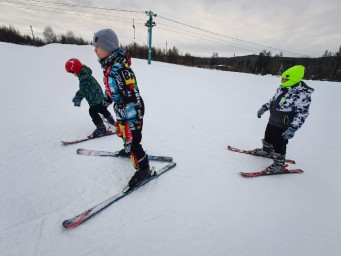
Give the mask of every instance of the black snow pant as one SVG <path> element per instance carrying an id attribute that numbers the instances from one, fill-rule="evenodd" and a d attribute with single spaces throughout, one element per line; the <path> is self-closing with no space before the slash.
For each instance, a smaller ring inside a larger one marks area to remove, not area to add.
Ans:
<path id="1" fill-rule="evenodd" d="M 89 109 L 89 115 L 91 116 L 93 123 L 97 126 L 104 123 L 100 115 L 98 114 L 101 114 L 106 118 L 110 116 L 111 116 L 111 114 L 107 109 L 107 107 L 101 104 L 96 105 L 92 106 Z"/>
<path id="2" fill-rule="evenodd" d="M 284 131 L 286 131 L 287 128 L 282 128 L 276 127 L 268 123 L 267 127 L 266 127 L 264 140 L 270 144 L 272 144 L 275 153 L 280 153 L 278 154 L 285 155 L 286 153 L 286 145 L 288 144 L 288 140 L 283 138 L 282 135 Z"/>
<path id="3" fill-rule="evenodd" d="M 130 156 L 132 161 L 135 168 L 135 169 L 140 170 L 138 169 L 144 170 L 148 169 L 149 171 L 149 163 L 148 156 L 144 150 L 141 144 L 142 136 L 142 125 L 136 129 L 132 131 L 132 136 L 133 138 L 131 146 Z"/>

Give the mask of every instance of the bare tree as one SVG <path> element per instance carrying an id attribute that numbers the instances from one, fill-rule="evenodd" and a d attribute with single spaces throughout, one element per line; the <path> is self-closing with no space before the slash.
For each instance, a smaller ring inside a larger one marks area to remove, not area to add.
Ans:
<path id="1" fill-rule="evenodd" d="M 53 30 L 51 26 L 48 26 L 44 28 L 43 35 L 47 44 L 52 43 L 56 43 L 57 41 L 57 36 Z"/>

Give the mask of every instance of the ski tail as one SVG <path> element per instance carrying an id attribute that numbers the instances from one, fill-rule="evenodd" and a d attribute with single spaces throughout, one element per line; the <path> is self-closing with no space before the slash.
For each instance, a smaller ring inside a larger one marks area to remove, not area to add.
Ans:
<path id="1" fill-rule="evenodd" d="M 62 141 L 60 142 L 64 145 L 70 145 L 80 143 L 86 141 L 95 139 L 104 137 L 116 134 L 116 132 L 115 131 L 107 130 L 107 133 L 104 135 L 96 137 L 92 137 L 90 134 L 88 137 L 82 139 L 67 141 Z"/>
<path id="2" fill-rule="evenodd" d="M 149 182 L 157 178 L 161 175 L 170 170 L 176 166 L 176 162 L 171 162 L 162 168 L 157 171 L 156 170 L 156 175 L 150 177 L 133 189 L 125 193 L 122 192 L 115 195 L 100 203 L 93 207 L 74 217 L 70 219 L 63 221 L 62 226 L 65 228 L 73 228 L 78 226 L 94 216 L 98 213 L 105 209 L 109 206 L 117 202 L 128 195 L 135 191 Z"/>

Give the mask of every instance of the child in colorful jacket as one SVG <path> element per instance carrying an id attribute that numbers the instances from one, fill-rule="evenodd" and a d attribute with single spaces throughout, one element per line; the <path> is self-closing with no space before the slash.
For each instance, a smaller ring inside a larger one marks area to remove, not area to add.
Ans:
<path id="1" fill-rule="evenodd" d="M 90 106 L 89 110 L 89 114 L 93 122 L 96 126 L 95 131 L 88 137 L 97 137 L 101 136 L 106 135 L 106 128 L 100 115 L 101 114 L 105 117 L 110 124 L 115 125 L 115 122 L 111 114 L 107 109 L 108 103 L 105 101 L 103 92 L 99 84 L 96 79 L 92 75 L 92 70 L 87 66 L 82 64 L 79 60 L 75 58 L 71 58 L 65 63 L 65 67 L 66 71 L 73 74 L 79 78 L 79 89 L 75 95 L 72 101 L 76 107 L 80 107 L 82 99 L 85 98 Z"/>
<path id="2" fill-rule="evenodd" d="M 297 130 L 302 126 L 309 114 L 309 109 L 311 101 L 311 95 L 314 90 L 308 86 L 302 81 L 304 74 L 304 66 L 298 65 L 290 68 L 282 74 L 281 85 L 277 90 L 274 96 L 258 110 L 257 115 L 259 119 L 263 115 L 265 111 L 270 110 L 270 117 L 266 129 L 264 138 L 262 141 L 264 147 L 253 150 L 254 153 L 258 155 L 272 155 L 274 158 L 274 163 L 265 169 L 270 172 L 282 172 L 285 167 L 286 145 L 288 144 L 288 140 L 293 138 Z"/>
<path id="3" fill-rule="evenodd" d="M 128 184 L 125 191 L 128 191 L 139 185 L 142 181 L 151 176 L 154 172 L 150 169 L 148 156 L 143 149 L 141 144 L 144 110 L 144 103 L 139 91 L 135 75 L 131 67 L 131 59 L 126 51 L 119 49 L 119 44 L 117 36 L 111 29 L 104 29 L 95 33 L 93 40 L 95 51 L 104 72 L 105 94 L 106 100 L 114 102 L 114 110 L 117 118 L 116 127 L 118 136 L 122 137 L 124 144 L 124 149 L 119 152 L 123 155 L 129 154 L 136 171 Z"/>

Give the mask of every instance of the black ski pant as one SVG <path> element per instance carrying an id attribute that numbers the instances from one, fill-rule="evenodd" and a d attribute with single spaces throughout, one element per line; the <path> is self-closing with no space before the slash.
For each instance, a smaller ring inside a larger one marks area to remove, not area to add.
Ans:
<path id="1" fill-rule="evenodd" d="M 132 136 L 133 138 L 131 146 L 130 156 L 136 169 L 147 170 L 145 169 L 149 170 L 149 163 L 148 156 L 144 150 L 141 144 L 142 136 L 142 125 L 136 129 L 132 131 Z"/>
<path id="2" fill-rule="evenodd" d="M 268 123 L 267 127 L 266 127 L 264 140 L 270 144 L 272 144 L 275 153 L 280 153 L 278 154 L 285 155 L 286 153 L 286 145 L 288 144 L 288 140 L 283 138 L 282 135 L 284 131 L 286 131 L 287 128 L 282 128 L 276 127 Z"/>
<path id="3" fill-rule="evenodd" d="M 93 123 L 97 126 L 104 123 L 100 115 L 98 114 L 101 114 L 106 118 L 110 116 L 111 116 L 111 114 L 107 109 L 107 107 L 101 104 L 96 105 L 92 106 L 89 109 L 89 115 L 91 116 Z"/>

